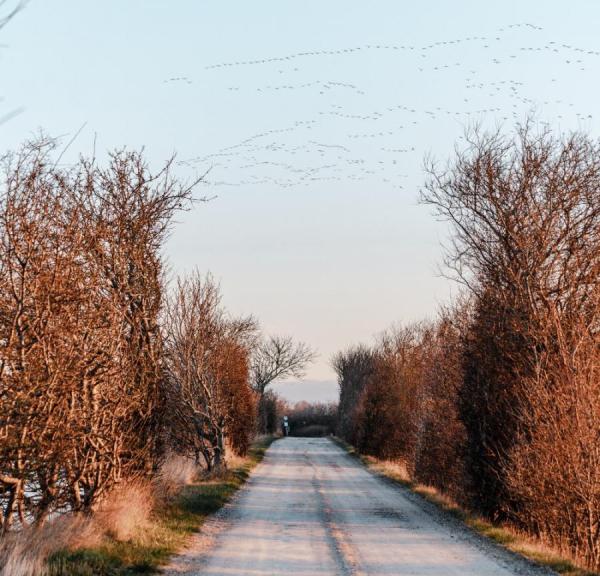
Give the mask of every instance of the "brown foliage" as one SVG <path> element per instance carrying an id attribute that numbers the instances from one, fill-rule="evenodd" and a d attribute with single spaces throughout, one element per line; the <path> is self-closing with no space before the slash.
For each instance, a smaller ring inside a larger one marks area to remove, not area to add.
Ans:
<path id="1" fill-rule="evenodd" d="M 468 135 L 468 145 L 445 170 L 429 164 L 429 179 L 422 199 L 451 224 L 452 234 L 447 257 L 448 268 L 465 289 L 469 300 L 431 326 L 391 331 L 370 352 L 369 370 L 352 385 L 348 374 L 353 354 L 342 353 L 334 359 L 340 382 L 340 430 L 365 453 L 401 460 L 413 478 L 436 487 L 489 516 L 502 518 L 566 551 L 589 568 L 600 568 L 600 145 L 581 134 L 554 137 L 547 131 L 537 132 L 528 124 L 519 128 L 514 138 L 475 131 Z"/>
<path id="2" fill-rule="evenodd" d="M 373 356 L 373 369 L 360 398 L 357 410 L 357 447 L 367 454 L 387 459 L 399 458 L 412 465 L 416 453 L 422 406 L 424 385 L 423 380 L 425 359 L 430 335 L 428 329 L 422 325 L 393 328 L 381 336 Z"/>
<path id="3" fill-rule="evenodd" d="M 414 476 L 419 482 L 436 487 L 453 498 L 463 502 L 468 501 L 471 490 L 470 481 L 465 469 L 466 430 L 460 414 L 459 395 L 463 381 L 463 351 L 462 340 L 465 318 L 464 307 L 460 307 L 455 310 L 443 311 L 440 318 L 433 327 L 430 346 L 424 367 L 423 386 L 423 399 L 421 409 L 421 420 L 414 465 Z"/>
<path id="4" fill-rule="evenodd" d="M 507 485 L 519 506 L 513 514 L 516 520 L 555 546 L 573 552 L 576 558 L 596 568 L 600 563 L 600 373 L 598 334 L 587 325 L 580 324 L 568 335 L 560 325 L 554 326 L 552 354 L 546 349 L 540 354 L 539 371 L 525 381 L 526 387 L 516 415 L 521 423 L 514 446 L 503 462 L 507 475 Z"/>
<path id="5" fill-rule="evenodd" d="M 529 124 L 519 129 L 516 139 L 473 133 L 468 150 L 460 155 L 445 173 L 433 169 L 424 199 L 453 224 L 454 238 L 448 261 L 475 298 L 472 323 L 465 341 L 465 377 L 461 394 L 463 418 L 467 429 L 470 471 L 475 488 L 476 503 L 487 513 L 501 513 L 530 530 L 569 549 L 591 567 L 599 567 L 600 519 L 598 441 L 600 434 L 597 400 L 600 392 L 598 376 L 600 309 L 600 146 L 580 133 L 558 138 L 545 131 L 536 134 Z"/>
<path id="6" fill-rule="evenodd" d="M 192 276 L 179 280 L 168 308 L 166 324 L 167 360 L 167 373 L 165 388 L 169 416 L 167 426 L 170 444 L 181 453 L 190 455 L 198 462 L 202 456 L 208 469 L 221 466 L 224 462 L 226 436 L 235 452 L 242 454 L 247 450 L 255 422 L 255 400 L 249 379 L 249 355 L 256 327 L 252 318 L 231 319 L 222 307 L 219 288 L 209 276 L 205 280 L 196 272 Z"/>
<path id="7" fill-rule="evenodd" d="M 338 411 L 338 420 L 336 432 L 340 437 L 353 444 L 357 442 L 356 431 L 356 412 L 358 404 L 368 380 L 373 370 L 373 352 L 365 346 L 359 345 L 337 353 L 333 358 L 331 363 L 338 377 L 339 394 Z"/>
<path id="8" fill-rule="evenodd" d="M 127 477 L 143 475 L 152 470 L 158 456 L 161 342 L 157 323 L 162 297 L 162 265 L 160 249 L 173 213 L 190 199 L 190 188 L 181 186 L 170 178 L 170 164 L 153 176 L 138 153 L 124 152 L 113 153 L 106 169 L 84 159 L 70 169 L 59 168 L 52 162 L 53 142 L 28 143 L 19 153 L 6 158 L 4 186 L 0 206 L 0 530 L 6 531 L 14 524 L 43 523 L 50 513 L 91 508 L 117 483 Z"/>

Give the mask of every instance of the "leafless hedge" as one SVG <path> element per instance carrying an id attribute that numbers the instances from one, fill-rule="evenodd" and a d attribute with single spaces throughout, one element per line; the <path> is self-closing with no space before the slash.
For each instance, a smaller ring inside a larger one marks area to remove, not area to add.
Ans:
<path id="1" fill-rule="evenodd" d="M 180 281 L 168 307 L 162 248 L 175 212 L 190 206 L 193 185 L 180 184 L 173 176 L 170 162 L 153 174 L 139 153 L 121 150 L 111 154 L 104 168 L 94 159 L 81 158 L 73 167 L 57 166 L 54 141 L 35 140 L 4 160 L 4 179 L 0 201 L 0 534 L 31 524 L 41 525 L 59 513 L 95 510 L 118 484 L 156 473 L 164 455 L 176 449 L 203 455 L 206 467 L 220 466 L 226 445 L 243 454 L 254 430 L 255 395 L 250 386 L 249 368 L 255 327 L 253 320 L 231 320 L 222 309 L 217 285 L 196 275 Z"/>
<path id="2" fill-rule="evenodd" d="M 449 313 L 445 310 L 433 325 L 414 326 L 391 332 L 368 353 L 373 359 L 372 373 L 361 379 L 354 412 L 343 410 L 339 431 L 359 430 L 355 442 L 363 451 L 383 457 L 402 458 L 417 479 L 437 486 L 488 515 L 503 518 L 566 550 L 588 567 L 600 567 L 600 380 L 598 371 L 600 351 L 600 145 L 581 134 L 556 137 L 547 131 L 538 132 L 529 124 L 519 128 L 514 138 L 472 131 L 466 148 L 442 170 L 431 162 L 423 200 L 450 224 L 453 232 L 447 255 L 448 269 L 463 286 L 466 301 Z M 335 365 L 342 367 L 358 361 L 357 351 L 336 357 Z M 348 374 L 339 368 L 341 392 L 353 388 Z"/>
<path id="3" fill-rule="evenodd" d="M 252 318 L 230 318 L 222 307 L 219 289 L 210 276 L 203 279 L 197 272 L 188 278 L 180 279 L 167 311 L 166 332 L 166 356 L 167 374 L 165 385 L 169 417 L 167 427 L 170 445 L 185 455 L 193 456 L 199 464 L 202 456 L 207 469 L 219 468 L 223 462 L 227 439 L 237 454 L 245 454 L 255 425 L 255 396 L 249 381 L 249 359 L 257 326 Z"/>

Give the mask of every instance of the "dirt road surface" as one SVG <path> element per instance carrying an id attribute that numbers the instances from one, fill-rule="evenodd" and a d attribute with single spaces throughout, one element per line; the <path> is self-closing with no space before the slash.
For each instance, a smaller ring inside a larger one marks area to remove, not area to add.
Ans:
<path id="1" fill-rule="evenodd" d="M 208 523 L 186 552 L 177 558 L 166 573 L 212 576 L 276 576 L 417 575 L 505 576 L 554 574 L 548 570 L 536 567 L 472 533 L 457 521 L 439 512 L 431 505 L 408 491 L 370 473 L 356 460 L 328 439 L 285 438 L 274 443 L 237 497 Z"/>

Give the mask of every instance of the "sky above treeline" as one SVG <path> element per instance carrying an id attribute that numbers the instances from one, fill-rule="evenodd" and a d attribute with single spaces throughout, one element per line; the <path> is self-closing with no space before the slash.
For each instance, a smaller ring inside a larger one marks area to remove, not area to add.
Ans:
<path id="1" fill-rule="evenodd" d="M 9 151 L 40 131 L 68 142 L 77 134 L 63 159 L 121 147 L 142 147 L 154 167 L 176 153 L 176 171 L 184 179 L 207 173 L 196 194 L 215 198 L 179 216 L 165 252 L 173 275 L 197 268 L 211 273 L 220 281 L 226 304 L 234 314 L 255 314 L 267 332 L 289 334 L 314 346 L 321 354 L 307 374 L 307 384 L 287 384 L 279 388 L 289 399 L 330 400 L 336 397 L 335 377 L 329 363 L 332 353 L 360 340 L 366 342 L 390 324 L 435 317 L 437 307 L 457 291 L 439 272 L 445 229 L 417 199 L 424 180 L 423 158 L 431 154 L 443 164 L 461 144 L 464 130 L 475 124 L 509 130 L 529 115 L 558 131 L 584 130 L 596 137 L 600 115 L 596 115 L 600 65 L 600 3 L 595 0 L 482 2 L 434 0 L 417 2 L 328 0 L 231 2 L 137 0 L 90 2 L 32 0 L 0 33 L 2 80 L 0 151 Z"/>

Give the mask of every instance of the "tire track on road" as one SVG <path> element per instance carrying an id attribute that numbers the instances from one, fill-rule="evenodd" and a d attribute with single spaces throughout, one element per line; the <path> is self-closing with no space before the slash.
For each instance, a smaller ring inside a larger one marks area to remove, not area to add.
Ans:
<path id="1" fill-rule="evenodd" d="M 306 451 L 302 454 L 313 471 L 312 484 L 316 494 L 322 514 L 323 523 L 326 527 L 330 549 L 340 569 L 340 576 L 366 576 L 366 573 L 361 570 L 358 552 L 354 548 L 338 522 L 336 522 L 334 510 L 322 485 L 321 479 L 318 472 L 318 468 L 313 462 Z"/>

